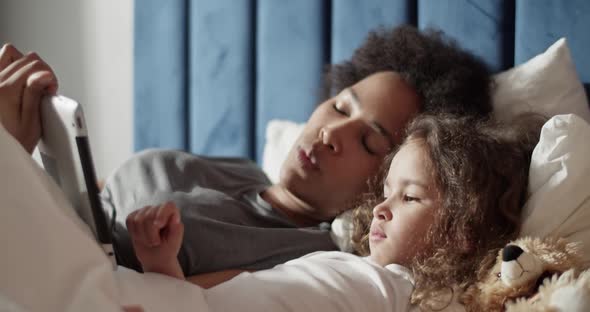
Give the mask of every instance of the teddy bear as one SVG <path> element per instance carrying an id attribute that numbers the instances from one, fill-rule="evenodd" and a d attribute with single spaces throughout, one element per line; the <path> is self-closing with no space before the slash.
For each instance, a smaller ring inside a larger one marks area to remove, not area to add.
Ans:
<path id="1" fill-rule="evenodd" d="M 543 239 L 526 237 L 511 242 L 498 252 L 494 266 L 474 284 L 468 287 L 461 297 L 466 311 L 507 311 L 511 312 L 524 311 L 590 311 L 590 270 L 582 272 L 584 268 L 583 262 L 580 256 L 580 244 L 568 242 L 564 239 L 548 237 Z"/>

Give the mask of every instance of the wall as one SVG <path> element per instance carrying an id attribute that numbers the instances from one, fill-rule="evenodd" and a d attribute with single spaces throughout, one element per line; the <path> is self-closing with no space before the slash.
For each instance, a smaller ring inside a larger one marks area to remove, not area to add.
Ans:
<path id="1" fill-rule="evenodd" d="M 60 82 L 60 93 L 77 100 L 84 106 L 98 178 L 104 178 L 123 161 L 131 155 L 133 146 L 132 50 L 133 44 L 133 0 L 53 0 L 49 1 L 35 0 L 1 0 L 0 5 L 0 43 L 11 42 L 23 52 L 36 51 L 51 65 L 57 74 Z"/>

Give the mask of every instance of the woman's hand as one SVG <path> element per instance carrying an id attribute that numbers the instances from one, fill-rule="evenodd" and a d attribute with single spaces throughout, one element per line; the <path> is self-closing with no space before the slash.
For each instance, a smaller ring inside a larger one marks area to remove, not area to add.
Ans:
<path id="1" fill-rule="evenodd" d="M 24 55 L 13 46 L 9 44 L 5 44 L 0 51 L 0 121 L 4 127 L 30 154 L 33 150 L 41 137 L 41 124 L 39 110 L 41 99 L 44 95 L 55 94 L 58 88 L 57 79 L 52 69 L 35 53 Z"/>
<path id="2" fill-rule="evenodd" d="M 126 224 L 130 235 L 135 252 L 145 272 L 154 272 L 164 274 L 184 280 L 184 275 L 177 260 L 177 256 L 183 239 L 184 229 L 178 208 L 171 202 L 158 206 L 148 206 L 134 212 L 129 215 L 126 220 Z"/>

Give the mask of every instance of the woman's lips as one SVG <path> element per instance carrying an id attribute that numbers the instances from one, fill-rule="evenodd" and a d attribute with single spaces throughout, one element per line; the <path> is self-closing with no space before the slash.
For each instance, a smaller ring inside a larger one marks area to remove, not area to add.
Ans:
<path id="1" fill-rule="evenodd" d="M 317 163 L 317 159 L 312 155 L 308 155 L 302 148 L 298 148 L 298 159 L 305 170 L 311 170 L 318 171 L 319 167 Z"/>

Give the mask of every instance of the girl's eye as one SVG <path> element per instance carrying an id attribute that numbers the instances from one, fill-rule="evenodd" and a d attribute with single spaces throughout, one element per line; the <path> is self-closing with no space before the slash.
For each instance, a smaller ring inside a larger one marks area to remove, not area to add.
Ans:
<path id="1" fill-rule="evenodd" d="M 376 155 L 376 153 L 370 149 L 367 143 L 366 138 L 364 135 L 361 140 L 363 147 L 368 154 L 372 155 Z"/>
<path id="2" fill-rule="evenodd" d="M 418 198 L 406 195 L 404 195 L 403 200 L 406 202 L 418 202 L 421 200 Z"/>
<path id="3" fill-rule="evenodd" d="M 337 104 L 334 104 L 332 105 L 334 110 L 338 113 L 344 116 L 348 116 L 348 113 L 343 110 L 339 108 L 338 108 Z"/>

